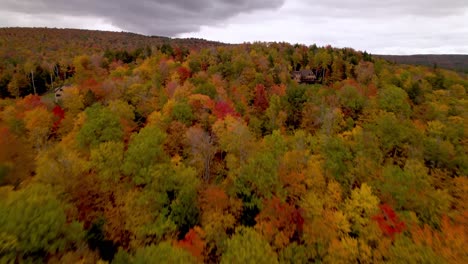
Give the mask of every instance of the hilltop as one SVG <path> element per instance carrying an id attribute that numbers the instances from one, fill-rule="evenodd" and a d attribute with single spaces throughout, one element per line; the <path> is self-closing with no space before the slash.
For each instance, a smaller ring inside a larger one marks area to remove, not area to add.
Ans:
<path id="1" fill-rule="evenodd" d="M 69 48 L 90 48 L 94 51 L 104 49 L 120 49 L 125 48 L 132 49 L 148 45 L 160 45 L 169 42 L 176 45 L 184 45 L 188 47 L 206 47 L 224 45 L 224 43 L 194 38 L 173 38 L 162 36 L 149 36 L 128 32 L 121 32 L 94 30 L 78 29 L 45 28 L 11 27 L 7 28 L 0 28 L 0 40 L 4 41 L 8 40 L 13 43 L 4 43 L 4 45 L 12 45 L 20 41 L 22 47 L 28 47 L 34 50 L 43 45 L 47 45 L 52 50 L 56 49 L 59 44 L 65 43 L 71 45 Z"/>
<path id="2" fill-rule="evenodd" d="M 374 55 L 380 57 L 392 62 L 400 64 L 404 64 L 419 65 L 430 67 L 438 67 L 456 71 L 468 73 L 468 55 L 463 55 L 449 54 L 445 55 L 425 54 L 419 55 Z"/>
<path id="3" fill-rule="evenodd" d="M 146 36 L 134 33 L 91 30 L 73 29 L 39 28 L 0 28 L 0 60 L 14 60 L 20 63 L 27 59 L 31 59 L 54 60 L 58 61 L 66 59 L 71 59 L 75 56 L 81 54 L 93 54 L 103 52 L 107 50 L 124 50 L 128 52 L 134 51 L 138 49 L 149 49 L 162 46 L 169 43 L 172 45 L 190 49 L 197 49 L 210 47 L 214 47 L 227 44 L 218 42 L 192 38 L 185 39 L 173 38 L 158 36 Z"/>

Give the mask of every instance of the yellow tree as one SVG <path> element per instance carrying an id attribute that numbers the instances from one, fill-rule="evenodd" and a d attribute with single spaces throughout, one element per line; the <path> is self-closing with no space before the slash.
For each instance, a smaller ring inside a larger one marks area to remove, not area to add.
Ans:
<path id="1" fill-rule="evenodd" d="M 54 122 L 54 118 L 53 114 L 44 107 L 38 107 L 25 113 L 24 122 L 25 120 L 25 126 L 28 132 L 29 139 L 36 149 L 40 150 L 43 149 L 51 132 Z"/>
<path id="2" fill-rule="evenodd" d="M 364 228 L 372 221 L 371 217 L 375 215 L 378 211 L 379 198 L 373 195 L 371 187 L 364 182 L 359 189 L 354 189 L 351 194 L 351 197 L 345 201 L 344 208 L 345 215 L 346 215 L 352 226 L 352 231 L 360 235 Z"/>

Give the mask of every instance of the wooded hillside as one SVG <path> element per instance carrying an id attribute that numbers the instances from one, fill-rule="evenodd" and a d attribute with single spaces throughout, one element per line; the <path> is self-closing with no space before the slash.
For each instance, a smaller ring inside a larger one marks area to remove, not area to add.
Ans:
<path id="1" fill-rule="evenodd" d="M 420 65 L 430 67 L 438 67 L 442 68 L 461 72 L 468 73 L 468 55 L 442 55 L 429 54 L 425 55 L 377 55 L 377 56 L 388 60 L 392 62 L 401 64 Z"/>
<path id="2" fill-rule="evenodd" d="M 199 41 L 191 47 L 192 40 L 150 39 L 131 34 L 60 30 L 2 29 L 0 87 L 3 97 L 0 101 L 0 262 L 96 263 L 101 260 L 116 263 L 381 263 L 467 263 L 468 138 L 467 101 L 468 78 L 458 73 L 438 68 L 396 65 L 352 49 L 271 43 L 228 45 Z M 290 73 L 305 69 L 322 77 L 313 84 L 298 84 Z M 56 102 L 52 88 L 64 87 Z M 69 33 L 81 42 L 60 37 Z"/>

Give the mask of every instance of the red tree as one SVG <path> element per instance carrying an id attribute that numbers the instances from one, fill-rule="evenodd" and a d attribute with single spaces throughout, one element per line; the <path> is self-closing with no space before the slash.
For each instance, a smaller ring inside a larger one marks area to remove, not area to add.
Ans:
<path id="1" fill-rule="evenodd" d="M 295 206 L 288 203 L 281 202 L 279 198 L 275 197 L 265 201 L 263 210 L 258 214 L 255 220 L 257 221 L 255 228 L 270 241 L 274 245 L 279 248 L 281 248 L 288 244 L 302 234 L 304 221 L 302 214 L 300 209 L 296 209 Z"/>
<path id="2" fill-rule="evenodd" d="M 177 70 L 180 80 L 180 84 L 182 85 L 187 79 L 191 77 L 191 74 L 190 70 L 185 67 L 182 66 L 177 69 Z"/>
<path id="3" fill-rule="evenodd" d="M 232 109 L 231 105 L 224 101 L 218 101 L 215 106 L 214 113 L 216 115 L 218 119 L 224 119 L 227 115 L 236 116 L 237 116 L 237 114 L 233 108 Z"/>
<path id="4" fill-rule="evenodd" d="M 254 105 L 257 111 L 262 112 L 263 112 L 268 108 L 269 104 L 266 94 L 265 86 L 260 84 L 256 86 L 254 102 Z"/>
<path id="5" fill-rule="evenodd" d="M 380 204 L 381 213 L 373 217 L 374 220 L 376 220 L 380 228 L 385 235 L 389 236 L 393 239 L 395 234 L 397 233 L 401 233 L 405 228 L 405 223 L 399 220 L 398 217 L 393 209 L 387 204 L 382 204 L 381 206 Z"/>
<path id="6" fill-rule="evenodd" d="M 53 108 L 52 113 L 54 114 L 55 120 L 55 121 L 53 125 L 53 130 L 55 131 L 58 127 L 63 119 L 64 119 L 65 115 L 65 111 L 58 105 L 57 105 Z"/>
<path id="7" fill-rule="evenodd" d="M 179 247 L 183 248 L 188 251 L 201 262 L 203 261 L 203 253 L 205 245 L 205 243 L 201 237 L 200 238 L 200 234 L 203 235 L 203 231 L 198 227 L 196 227 L 189 230 L 189 231 L 182 240 L 178 241 L 177 244 Z"/>

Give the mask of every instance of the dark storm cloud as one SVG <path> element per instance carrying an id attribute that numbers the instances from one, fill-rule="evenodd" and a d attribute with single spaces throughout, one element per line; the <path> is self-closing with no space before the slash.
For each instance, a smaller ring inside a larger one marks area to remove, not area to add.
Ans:
<path id="1" fill-rule="evenodd" d="M 197 31 L 201 26 L 216 24 L 236 15 L 264 9 L 275 9 L 283 6 L 284 0 L 143 0 L 139 1 L 119 0 L 70 0 L 66 1 L 60 0 L 0 0 L 0 5 L 4 11 L 14 12 L 20 15 L 44 15 L 85 17 L 94 17 L 104 19 L 111 24 L 119 28 L 129 31 L 155 35 L 162 35 L 173 36 L 180 33 Z"/>

